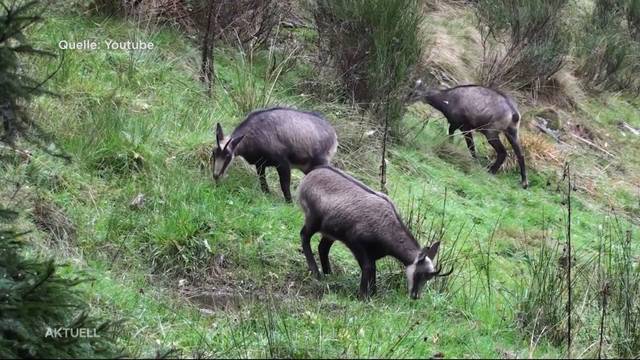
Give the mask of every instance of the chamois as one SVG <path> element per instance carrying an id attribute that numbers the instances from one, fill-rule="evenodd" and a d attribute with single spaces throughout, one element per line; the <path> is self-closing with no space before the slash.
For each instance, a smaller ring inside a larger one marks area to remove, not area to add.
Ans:
<path id="1" fill-rule="evenodd" d="M 323 271 L 326 275 L 331 272 L 328 257 L 329 251 L 334 241 L 338 240 L 344 243 L 354 255 L 362 271 L 359 292 L 360 298 L 367 298 L 375 292 L 376 272 L 376 260 L 388 255 L 392 256 L 404 264 L 411 299 L 417 299 L 422 286 L 430 279 L 436 276 L 445 276 L 451 273 L 441 274 L 441 269 L 435 267 L 434 260 L 439 248 L 439 241 L 422 249 L 400 218 L 392 201 L 385 195 L 371 189 L 359 181 L 339 170 L 330 166 L 320 166 L 310 171 L 303 179 L 299 187 L 299 202 L 305 215 L 304 225 L 300 232 L 303 252 L 310 270 L 318 279 L 320 275 L 310 244 L 311 237 L 319 231 L 322 235 L 318 248 Z"/>
<path id="2" fill-rule="evenodd" d="M 500 132 L 504 133 L 512 147 L 518 160 L 521 176 L 521 184 L 526 190 L 528 183 L 525 166 L 525 161 L 518 137 L 518 132 L 521 116 L 513 99 L 505 94 L 489 88 L 476 85 L 464 85 L 442 90 L 426 89 L 422 81 L 418 80 L 414 89 L 409 97 L 410 101 L 422 101 L 427 103 L 444 114 L 449 123 L 449 136 L 453 135 L 456 130 L 461 130 L 464 134 L 466 143 L 472 157 L 476 158 L 475 144 L 473 138 L 473 131 L 479 131 L 484 135 L 497 154 L 495 162 L 490 166 L 489 170 L 493 175 L 499 170 L 507 155 L 505 148 L 499 137 Z"/>
<path id="3" fill-rule="evenodd" d="M 211 155 L 213 177 L 216 182 L 223 176 L 235 156 L 241 156 L 250 164 L 255 165 L 260 181 L 261 189 L 268 194 L 269 190 L 265 175 L 265 168 L 271 166 L 276 167 L 279 177 L 282 192 L 287 202 L 291 202 L 290 184 L 291 172 L 292 167 L 297 168 L 306 173 L 315 166 L 328 164 L 335 153 L 338 145 L 336 133 L 332 126 L 318 113 L 305 112 L 287 108 L 276 107 L 250 113 L 244 121 L 239 124 L 230 136 L 225 138 L 222 128 L 218 122 L 216 126 L 216 144 Z"/>

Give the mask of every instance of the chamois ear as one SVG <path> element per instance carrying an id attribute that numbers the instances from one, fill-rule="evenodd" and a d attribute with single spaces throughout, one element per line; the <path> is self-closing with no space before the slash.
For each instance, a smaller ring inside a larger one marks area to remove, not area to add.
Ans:
<path id="1" fill-rule="evenodd" d="M 238 137 L 237 137 L 230 140 L 229 143 L 230 144 L 229 147 L 232 152 L 243 139 L 244 139 L 245 135 L 243 135 Z"/>
<path id="2" fill-rule="evenodd" d="M 416 262 L 418 264 L 423 263 L 425 260 L 427 256 L 427 253 L 429 249 L 430 248 L 426 247 L 422 249 L 421 250 L 417 257 Z"/>
<path id="3" fill-rule="evenodd" d="M 218 148 L 220 147 L 220 143 L 223 141 L 224 137 L 223 131 L 221 126 L 220 123 L 217 123 L 216 126 L 216 140 Z"/>
<path id="4" fill-rule="evenodd" d="M 436 256 L 439 249 L 440 243 L 440 241 L 437 241 L 429 247 L 424 249 L 426 253 L 426 257 L 427 256 L 432 260 L 434 260 L 435 256 Z"/>

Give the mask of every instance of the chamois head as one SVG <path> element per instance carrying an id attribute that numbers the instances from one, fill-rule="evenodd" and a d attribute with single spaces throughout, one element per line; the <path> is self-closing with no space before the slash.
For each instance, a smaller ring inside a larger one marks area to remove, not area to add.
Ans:
<path id="1" fill-rule="evenodd" d="M 423 248 L 418 254 L 412 263 L 406 267 L 406 275 L 408 283 L 409 292 L 412 299 L 418 299 L 420 291 L 426 282 L 436 276 L 446 276 L 451 274 L 452 270 L 445 274 L 441 274 L 441 267 L 436 268 L 434 265 L 434 260 L 439 248 L 440 243 L 439 241 L 429 246 Z"/>
<path id="2" fill-rule="evenodd" d="M 421 79 L 417 79 L 413 88 L 409 94 L 407 98 L 408 103 L 413 103 L 419 101 L 427 102 L 425 98 L 438 94 L 440 90 L 433 89 L 429 89 Z"/>
<path id="3" fill-rule="evenodd" d="M 216 145 L 212 151 L 211 157 L 213 176 L 214 180 L 216 181 L 224 175 L 229 165 L 235 157 L 235 151 L 238 145 L 245 136 L 241 136 L 234 138 L 224 137 L 223 131 L 221 126 L 218 122 L 216 125 Z"/>

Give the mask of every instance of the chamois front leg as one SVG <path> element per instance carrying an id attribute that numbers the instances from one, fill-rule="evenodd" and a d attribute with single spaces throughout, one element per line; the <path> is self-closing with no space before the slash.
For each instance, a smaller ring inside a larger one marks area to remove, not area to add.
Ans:
<path id="1" fill-rule="evenodd" d="M 359 292 L 359 297 L 362 299 L 367 299 L 371 297 L 376 291 L 376 266 L 374 260 L 366 260 L 361 269 L 362 270 L 361 281 Z"/>
<path id="2" fill-rule="evenodd" d="M 468 131 L 464 131 L 464 135 L 466 143 L 467 146 L 471 154 L 472 158 L 477 159 L 477 153 L 476 155 L 475 145 L 473 137 L 473 134 L 471 130 L 466 130 Z"/>
<path id="3" fill-rule="evenodd" d="M 269 190 L 267 180 L 266 182 L 265 166 L 263 162 L 258 162 L 256 165 L 257 174 L 258 174 L 261 187 L 262 191 L 269 194 Z"/>
<path id="4" fill-rule="evenodd" d="M 288 162 L 284 161 L 277 165 L 277 170 L 279 177 L 281 188 L 286 201 L 291 203 L 292 201 L 290 190 L 291 168 Z"/>
<path id="5" fill-rule="evenodd" d="M 320 279 L 320 274 L 313 254 L 311 248 L 310 244 L 311 238 L 315 231 L 311 230 L 307 225 L 304 225 L 300 232 L 301 241 L 303 253 L 306 259 L 309 269 L 314 276 L 318 279 Z"/>
<path id="6" fill-rule="evenodd" d="M 456 130 L 457 130 L 461 127 L 458 125 L 453 123 L 449 123 L 449 127 L 448 132 L 450 142 L 451 141 Z"/>
<path id="7" fill-rule="evenodd" d="M 372 294 L 375 293 L 376 287 L 375 283 L 376 279 L 376 269 L 375 260 L 370 257 L 363 249 L 358 248 L 352 250 L 361 268 L 361 280 L 358 295 L 359 298 L 364 300 L 369 299 Z"/>
<path id="8" fill-rule="evenodd" d="M 370 292 L 372 295 L 376 294 L 377 290 L 376 283 L 376 273 L 377 273 L 375 260 L 371 260 L 371 266 L 369 278 L 369 282 L 368 280 Z"/>

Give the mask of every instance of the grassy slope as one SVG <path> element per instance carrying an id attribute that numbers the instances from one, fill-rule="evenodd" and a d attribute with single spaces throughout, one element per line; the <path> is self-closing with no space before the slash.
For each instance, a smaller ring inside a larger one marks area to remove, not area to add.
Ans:
<path id="1" fill-rule="evenodd" d="M 262 194 L 252 170 L 236 164 L 226 182 L 215 187 L 200 167 L 213 140 L 213 124 L 220 120 L 228 130 L 242 118 L 218 86 L 216 101 L 205 98 L 195 77 L 197 53 L 186 41 L 173 31 L 141 32 L 129 23 L 57 15 L 32 32 L 39 45 L 53 46 L 59 39 L 132 39 L 134 35 L 155 42 L 157 50 L 132 54 L 105 51 L 65 53 L 65 65 L 50 85 L 62 98 L 41 98 L 34 109 L 76 160 L 69 166 L 38 153 L 30 164 L 10 168 L 10 175 L 41 187 L 40 195 L 62 206 L 78 227 L 78 238 L 72 246 L 82 254 L 83 265 L 96 279 L 88 287 L 96 312 L 122 320 L 123 345 L 136 354 L 174 346 L 186 355 L 251 356 L 393 356 L 426 357 L 440 351 L 449 357 L 491 357 L 513 355 L 558 356 L 563 350 L 543 342 L 534 347 L 515 329 L 515 292 L 524 276 L 526 255 L 543 243 L 543 228 L 547 226 L 554 239 L 563 240 L 565 210 L 561 205 L 563 194 L 546 185 L 547 179 L 558 180 L 551 172 L 531 172 L 531 190 L 520 190 L 514 170 L 492 178 L 477 164 L 462 166 L 440 159 L 434 151 L 444 135 L 443 122 L 431 121 L 418 140 L 391 150 L 389 192 L 407 216 L 412 198 L 427 217 L 422 239 L 440 225 L 445 194 L 447 223 L 442 251 L 453 245 L 461 227 L 456 277 L 447 292 L 439 292 L 437 283 L 417 303 L 408 299 L 400 265 L 385 259 L 379 272 L 379 294 L 367 304 L 354 299 L 360 270 L 344 246 L 336 245 L 331 254 L 335 274 L 319 282 L 308 277 L 297 237 L 303 216 L 295 205 L 284 204 L 271 173 L 272 195 Z M 587 259 L 597 245 L 592 240 L 605 213 L 586 196 L 578 195 L 574 216 L 574 234 L 579 253 Z M 216 70 L 223 81 L 233 82 L 232 50 L 217 53 Z M 137 211 L 129 209 L 129 201 L 140 192 L 146 194 L 147 206 Z M 186 302 L 186 295 L 210 291 L 207 304 Z M 293 94 L 282 90 L 276 100 L 292 104 L 303 102 Z M 410 113 L 405 121 L 414 125 L 418 119 Z M 624 103 L 619 105 L 637 117 L 638 113 Z M 456 147 L 465 150 L 462 139 L 453 140 Z M 612 126 L 607 117 L 601 117 L 603 126 Z M 295 81 L 295 73 L 281 88 Z M 583 349 L 589 341 L 578 339 Z"/>

